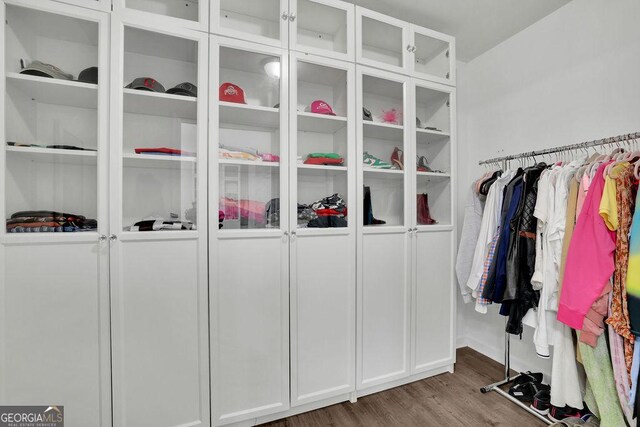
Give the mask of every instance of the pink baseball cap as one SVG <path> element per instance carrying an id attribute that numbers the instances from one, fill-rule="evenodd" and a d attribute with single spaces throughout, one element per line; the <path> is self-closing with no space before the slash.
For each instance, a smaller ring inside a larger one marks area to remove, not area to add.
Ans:
<path id="1" fill-rule="evenodd" d="M 320 100 L 316 100 L 311 103 L 311 105 L 306 109 L 311 111 L 312 113 L 330 115 L 336 116 L 336 115 L 329 104 L 324 101 Z"/>

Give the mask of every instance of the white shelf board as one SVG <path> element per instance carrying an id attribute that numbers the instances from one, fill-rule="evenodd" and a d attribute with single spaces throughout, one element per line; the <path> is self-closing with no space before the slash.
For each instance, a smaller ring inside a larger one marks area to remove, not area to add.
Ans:
<path id="1" fill-rule="evenodd" d="M 124 111 L 128 113 L 179 118 L 192 120 L 196 120 L 197 116 L 197 98 L 193 97 L 132 89 L 124 88 Z"/>
<path id="2" fill-rule="evenodd" d="M 329 174 L 333 175 L 342 174 L 346 173 L 348 167 L 344 166 L 318 165 L 315 165 L 297 164 L 298 174 L 312 175 L 321 176 L 325 176 Z"/>
<path id="3" fill-rule="evenodd" d="M 35 161 L 49 163 L 73 164 L 90 165 L 95 165 L 97 162 L 97 152 L 93 151 L 58 149 L 31 147 L 7 146 L 6 148 L 7 154 L 25 156 L 27 156 Z"/>
<path id="4" fill-rule="evenodd" d="M 371 176 L 376 176 L 380 178 L 385 178 L 383 177 L 392 178 L 402 178 L 404 174 L 405 170 L 395 169 L 380 169 L 368 167 L 363 167 L 363 172 Z"/>
<path id="5" fill-rule="evenodd" d="M 196 157 L 188 156 L 155 155 L 151 154 L 147 154 L 125 153 L 123 156 L 123 165 L 127 167 L 166 168 L 195 168 L 196 162 Z"/>
<path id="6" fill-rule="evenodd" d="M 440 132 L 431 130 L 423 129 L 416 129 L 417 137 L 417 143 L 434 143 L 445 142 L 449 140 L 450 136 L 450 132 Z"/>
<path id="7" fill-rule="evenodd" d="M 326 115 L 307 112 L 298 112 L 298 131 L 304 131 L 322 133 L 334 133 L 347 125 L 347 117 Z"/>
<path id="8" fill-rule="evenodd" d="M 418 176 L 434 177 L 441 178 L 450 178 L 450 173 L 434 172 L 426 172 L 418 171 L 416 172 Z"/>
<path id="9" fill-rule="evenodd" d="M 267 107 L 227 102 L 220 101 L 219 120 L 220 124 L 224 124 L 243 125 L 252 127 L 276 129 L 280 128 L 280 116 L 278 108 Z"/>
<path id="10" fill-rule="evenodd" d="M 49 78 L 22 74 L 11 72 L 6 74 L 7 88 L 14 87 L 18 89 L 34 101 L 39 103 L 77 107 L 95 109 L 97 108 L 98 86 L 94 84 L 60 79 Z"/>
<path id="11" fill-rule="evenodd" d="M 248 160 L 232 159 L 221 158 L 217 161 L 221 165 L 247 166 L 256 167 L 269 167 L 276 168 L 280 166 L 280 162 L 276 162 L 254 161 Z"/>
<path id="12" fill-rule="evenodd" d="M 367 121 L 363 121 L 363 134 L 365 138 L 374 138 L 402 142 L 404 127 L 400 125 Z"/>

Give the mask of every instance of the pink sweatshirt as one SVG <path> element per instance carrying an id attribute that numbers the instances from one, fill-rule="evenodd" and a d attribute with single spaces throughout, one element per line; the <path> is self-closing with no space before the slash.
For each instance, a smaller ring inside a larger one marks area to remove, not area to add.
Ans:
<path id="1" fill-rule="evenodd" d="M 587 194 L 583 208 L 578 218 L 567 256 L 565 274 L 562 285 L 557 319 L 563 323 L 577 330 L 582 330 L 585 316 L 595 301 L 602 293 L 614 271 L 615 232 L 608 229 L 603 219 L 598 212 L 604 188 L 603 172 L 608 162 L 601 165 L 595 173 Z"/>

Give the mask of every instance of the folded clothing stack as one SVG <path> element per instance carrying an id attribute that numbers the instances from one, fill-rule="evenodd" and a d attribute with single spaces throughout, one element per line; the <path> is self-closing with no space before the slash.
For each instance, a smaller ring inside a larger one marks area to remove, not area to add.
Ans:
<path id="1" fill-rule="evenodd" d="M 96 219 L 88 219 L 83 216 L 74 214 L 43 210 L 35 211 L 22 211 L 14 213 L 7 221 L 7 232 L 12 233 L 53 232 L 67 232 L 94 231 L 98 228 Z"/>
<path id="2" fill-rule="evenodd" d="M 157 148 L 135 148 L 135 153 L 138 154 L 164 155 L 173 156 L 187 156 L 194 157 L 196 153 L 184 151 L 179 149 L 175 149 L 163 147 Z"/>
<path id="3" fill-rule="evenodd" d="M 172 219 L 165 219 L 160 218 L 156 219 L 148 219 L 137 222 L 132 226 L 131 226 L 129 231 L 137 232 L 138 231 L 150 231 L 173 230 L 191 230 L 195 229 L 194 225 L 191 221 Z"/>
<path id="4" fill-rule="evenodd" d="M 346 227 L 348 222 L 344 219 L 347 215 L 347 210 L 346 205 L 342 197 L 337 193 L 333 195 L 322 199 L 315 202 L 310 205 L 302 204 L 297 204 L 297 219 L 298 227 L 302 228 L 306 227 L 317 228 Z M 273 198 L 266 205 L 265 212 L 266 226 L 276 228 L 280 226 L 280 198 Z"/>
<path id="5" fill-rule="evenodd" d="M 222 197 L 219 201 L 220 209 L 223 213 L 225 220 L 239 220 L 248 223 L 249 220 L 258 225 L 264 225 L 266 221 L 265 218 L 265 203 L 251 200 L 238 200 L 226 197 Z"/>
<path id="6" fill-rule="evenodd" d="M 304 164 L 319 165 L 327 165 L 340 166 L 344 164 L 344 160 L 339 154 L 335 153 L 309 153 L 306 160 L 305 159 Z"/>
<path id="7" fill-rule="evenodd" d="M 280 160 L 279 156 L 271 153 L 261 153 L 256 149 L 248 147 L 239 147 L 222 144 L 220 144 L 219 151 L 219 158 L 233 159 L 254 161 L 277 162 Z"/>
<path id="8" fill-rule="evenodd" d="M 46 145 L 15 142 L 9 141 L 11 142 L 7 142 L 7 146 L 22 147 L 38 148 L 61 149 L 69 150 L 86 151 L 98 151 L 95 149 L 86 148 L 72 145 L 60 144 Z"/>
<path id="9" fill-rule="evenodd" d="M 347 215 L 347 208 L 344 199 L 337 193 L 322 199 L 311 204 L 311 207 L 318 216 L 319 217 L 310 221 L 307 226 L 311 228 L 322 228 L 343 227 L 347 227 L 347 221 L 344 219 Z"/>

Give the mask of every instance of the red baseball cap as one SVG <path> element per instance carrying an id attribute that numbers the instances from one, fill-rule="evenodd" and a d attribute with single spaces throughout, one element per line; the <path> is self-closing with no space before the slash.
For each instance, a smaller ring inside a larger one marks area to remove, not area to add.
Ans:
<path id="1" fill-rule="evenodd" d="M 239 86 L 229 83 L 223 83 L 219 89 L 219 100 L 229 102 L 246 104 L 244 92 Z"/>
<path id="2" fill-rule="evenodd" d="M 336 116 L 336 115 L 329 104 L 324 101 L 320 100 L 316 100 L 311 103 L 310 107 L 307 108 L 307 111 L 309 111 L 313 113 L 320 114 L 331 115 Z"/>

